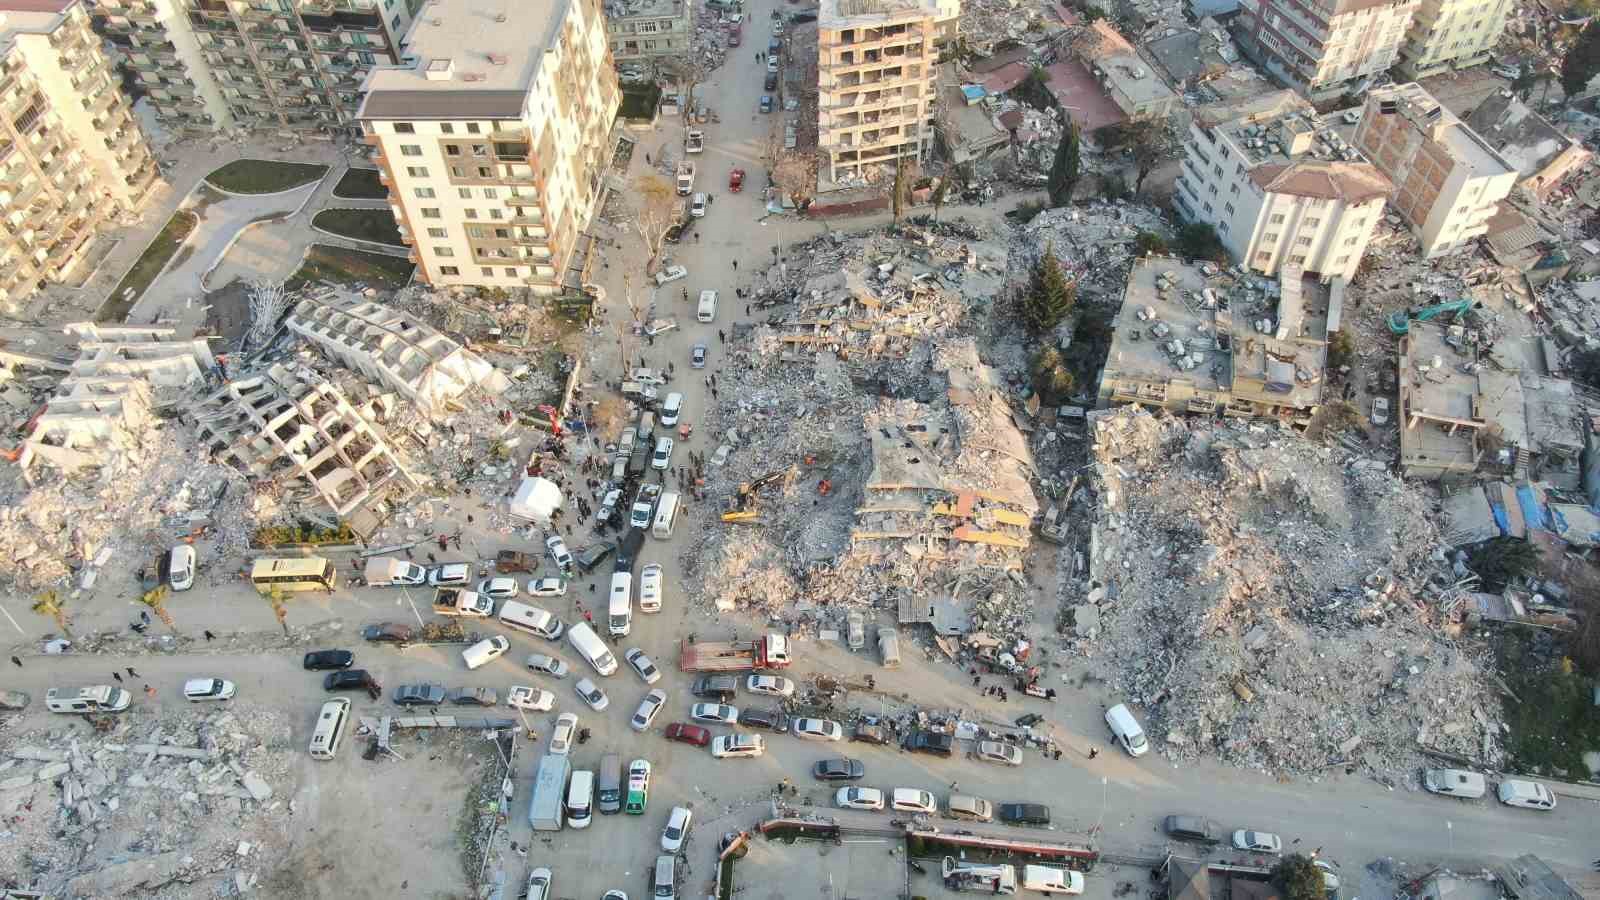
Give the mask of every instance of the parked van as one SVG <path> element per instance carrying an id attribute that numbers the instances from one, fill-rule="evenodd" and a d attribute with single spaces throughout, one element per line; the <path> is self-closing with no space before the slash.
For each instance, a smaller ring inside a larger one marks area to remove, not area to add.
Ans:
<path id="1" fill-rule="evenodd" d="M 698 322 L 705 323 L 713 322 L 716 314 L 717 300 L 717 293 L 713 290 L 703 290 L 699 297 L 696 317 Z"/>
<path id="2" fill-rule="evenodd" d="M 1024 865 L 1022 871 L 1021 888 L 1047 894 L 1080 894 L 1084 892 L 1085 879 L 1081 872 L 1052 866 L 1034 865 Z"/>
<path id="3" fill-rule="evenodd" d="M 953 857 L 945 856 L 941 864 L 941 875 L 945 885 L 957 891 L 968 891 L 999 895 L 1012 895 L 1017 892 L 1016 868 L 1009 864 L 986 864 L 958 861 Z"/>
<path id="4" fill-rule="evenodd" d="M 680 499 L 678 492 L 669 491 L 662 494 L 658 502 L 654 522 L 652 528 L 652 534 L 656 539 L 666 540 L 672 537 Z"/>
<path id="5" fill-rule="evenodd" d="M 656 418 L 654 413 L 650 411 L 644 411 L 641 416 L 637 431 L 638 440 L 639 444 L 647 447 L 654 446 Z"/>
<path id="6" fill-rule="evenodd" d="M 657 900 L 675 900 L 676 896 L 675 855 L 659 855 L 654 866 L 652 882 L 652 899 Z"/>
<path id="7" fill-rule="evenodd" d="M 662 425 L 668 427 L 677 425 L 681 415 L 684 395 L 680 392 L 669 392 L 662 405 L 660 419 Z"/>
<path id="8" fill-rule="evenodd" d="M 898 642 L 897 630 L 888 626 L 880 626 L 878 630 L 878 641 L 882 666 L 886 668 L 898 668 L 901 664 L 901 657 Z"/>
<path id="9" fill-rule="evenodd" d="M 343 732 L 350 715 L 351 701 L 347 698 L 337 698 L 322 705 L 309 747 L 309 754 L 312 758 L 324 761 L 334 759 L 342 741 Z"/>
<path id="10" fill-rule="evenodd" d="M 1430 769 L 1423 773 L 1422 783 L 1424 788 L 1433 793 L 1469 799 L 1481 798 L 1486 792 L 1486 781 L 1483 775 L 1471 771 L 1455 769 Z"/>
<path id="11" fill-rule="evenodd" d="M 474 670 L 483 666 L 502 655 L 509 647 L 509 642 L 505 637 L 497 635 L 478 642 L 462 651 L 462 656 L 469 670 Z"/>
<path id="12" fill-rule="evenodd" d="M 550 640 L 559 640 L 567 626 L 548 611 L 529 605 L 514 601 L 506 601 L 502 605 L 499 615 L 499 621 L 508 628 Z"/>
<path id="13" fill-rule="evenodd" d="M 925 790 L 909 788 L 895 788 L 891 795 L 891 809 L 898 811 L 932 815 L 937 812 L 936 800 L 932 794 Z"/>
<path id="14" fill-rule="evenodd" d="M 49 688 L 46 694 L 46 704 L 49 711 L 61 713 L 88 714 L 102 712 L 118 712 L 128 709 L 131 703 L 131 695 L 125 689 L 110 685 L 99 685 L 73 689 Z"/>
<path id="15" fill-rule="evenodd" d="M 608 609 L 608 630 L 611 635 L 619 637 L 628 635 L 631 630 L 632 604 L 631 603 L 632 577 L 630 573 L 620 572 L 613 574 Z"/>
<path id="16" fill-rule="evenodd" d="M 572 772 L 566 798 L 566 822 L 568 826 L 577 829 L 587 828 L 591 823 L 592 819 L 594 784 L 594 773 L 586 769 Z"/>
<path id="17" fill-rule="evenodd" d="M 1545 810 L 1553 809 L 1556 805 L 1556 798 L 1548 787 L 1538 782 L 1512 779 L 1500 782 L 1497 789 L 1497 798 L 1504 804 L 1518 807 Z"/>
<path id="18" fill-rule="evenodd" d="M 1149 750 L 1148 742 L 1142 728 L 1125 704 L 1117 704 L 1106 711 L 1105 720 L 1115 741 L 1131 756 L 1136 757 L 1141 756 Z"/>
<path id="19" fill-rule="evenodd" d="M 587 622 L 576 622 L 567 629 L 567 639 L 576 651 L 602 676 L 609 676 L 617 670 L 617 663 L 615 658 Z"/>
<path id="20" fill-rule="evenodd" d="M 608 752 L 601 760 L 598 776 L 597 804 L 600 813 L 608 815 L 620 812 L 622 807 L 622 766 L 620 754 Z"/>

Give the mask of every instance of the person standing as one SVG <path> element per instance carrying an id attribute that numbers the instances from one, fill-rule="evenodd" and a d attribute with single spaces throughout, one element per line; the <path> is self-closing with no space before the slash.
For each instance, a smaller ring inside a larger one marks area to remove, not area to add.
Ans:
<path id="1" fill-rule="evenodd" d="M 21 668 L 23 665 L 19 657 L 14 655 L 9 658 L 17 667 Z"/>
<path id="2" fill-rule="evenodd" d="M 113 679 L 119 684 L 123 683 L 123 679 L 121 675 L 114 671 L 113 674 Z"/>

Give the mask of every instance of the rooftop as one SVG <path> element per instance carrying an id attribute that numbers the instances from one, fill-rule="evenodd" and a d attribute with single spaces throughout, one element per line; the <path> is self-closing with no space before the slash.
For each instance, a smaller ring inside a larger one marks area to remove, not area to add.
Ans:
<path id="1" fill-rule="evenodd" d="M 1093 76 L 1081 63 L 1071 60 L 1063 60 L 1046 67 L 1048 77 L 1047 88 L 1062 106 L 1069 109 L 1082 131 L 1091 132 L 1110 125 L 1126 121 L 1127 117 L 1106 94 Z"/>
<path id="2" fill-rule="evenodd" d="M 1301 160 L 1290 164 L 1273 163 L 1259 166 L 1250 172 L 1251 180 L 1265 191 L 1289 195 L 1336 200 L 1354 204 L 1389 195 L 1392 185 L 1375 167 L 1368 163 L 1326 162 L 1315 160 Z"/>
<path id="3" fill-rule="evenodd" d="M 607 19 L 640 18 L 653 18 L 675 16 L 682 14 L 686 8 L 686 0 L 605 0 L 604 12 Z"/>
<path id="4" fill-rule="evenodd" d="M 1251 168 L 1275 164 L 1286 165 L 1293 161 L 1361 162 L 1364 158 L 1330 124 L 1299 97 L 1286 90 L 1264 96 L 1202 108 L 1196 113 L 1196 123 L 1228 138 L 1245 156 L 1245 163 Z"/>
<path id="5" fill-rule="evenodd" d="M 63 12 L 69 8 L 75 0 L 0 0 L 0 48 L 12 42 L 17 33 L 47 33 L 55 28 Z"/>
<path id="6" fill-rule="evenodd" d="M 1525 178 L 1537 175 L 1561 153 L 1574 146 L 1587 155 L 1578 143 L 1528 107 L 1507 90 L 1489 96 L 1473 111 L 1467 122 L 1468 126 L 1490 145 Z"/>
<path id="7" fill-rule="evenodd" d="M 818 12 L 818 28 L 826 30 L 836 30 L 859 27 L 875 27 L 902 21 L 913 21 L 925 18 L 936 18 L 939 12 L 937 0 L 822 0 Z"/>
<path id="8" fill-rule="evenodd" d="M 1225 73 L 1237 56 L 1227 41 L 1226 35 L 1219 27 L 1214 33 L 1191 28 L 1179 30 L 1172 34 L 1150 40 L 1144 46 L 1174 82 L 1180 84 L 1193 81 L 1205 81 Z"/>
<path id="9" fill-rule="evenodd" d="M 1514 167 L 1421 86 L 1415 83 L 1373 89 L 1370 93 L 1371 101 L 1381 106 L 1388 101 L 1395 101 L 1400 114 L 1418 130 L 1426 133 L 1445 148 L 1455 162 L 1472 170 L 1475 175 L 1485 177 L 1516 171 Z"/>
<path id="10" fill-rule="evenodd" d="M 1137 105 L 1176 96 L 1171 89 L 1136 55 L 1130 52 L 1106 55 L 1098 59 L 1097 65 L 1109 82 Z"/>

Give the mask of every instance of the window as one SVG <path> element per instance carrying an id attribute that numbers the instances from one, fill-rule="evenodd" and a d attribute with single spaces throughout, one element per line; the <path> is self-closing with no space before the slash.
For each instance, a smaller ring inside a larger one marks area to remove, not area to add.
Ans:
<path id="1" fill-rule="evenodd" d="M 1256 262 L 1264 264 L 1270 264 L 1272 254 L 1268 251 L 1261 251 L 1256 254 Z"/>
<path id="2" fill-rule="evenodd" d="M 1320 218 L 1310 217 L 1304 220 L 1304 225 L 1307 227 L 1317 227 L 1320 223 Z"/>
<path id="3" fill-rule="evenodd" d="M 469 219 L 475 219 L 479 218 L 476 209 L 472 208 L 466 208 L 464 212 L 465 217 Z"/>
<path id="4" fill-rule="evenodd" d="M 481 274 L 485 277 L 494 277 L 494 269 L 491 267 L 480 267 Z"/>
<path id="5" fill-rule="evenodd" d="M 393 124 L 394 133 L 405 134 L 414 134 L 415 130 L 413 124 L 408 122 L 398 122 Z"/>
<path id="6" fill-rule="evenodd" d="M 472 192 L 470 187 L 457 188 L 460 199 L 472 199 Z"/>
<path id="7" fill-rule="evenodd" d="M 485 179 L 492 178 L 494 174 L 492 168 L 479 166 L 477 170 L 477 177 Z"/>
<path id="8" fill-rule="evenodd" d="M 1299 237 L 1296 241 L 1296 246 L 1309 247 L 1312 243 L 1312 237 Z"/>
<path id="9" fill-rule="evenodd" d="M 446 258 L 453 257 L 453 249 L 445 246 L 435 246 L 433 250 L 434 255 L 438 257 L 442 257 Z"/>
<path id="10" fill-rule="evenodd" d="M 502 219 L 502 210 L 498 208 L 490 208 L 490 218 L 496 220 Z"/>
<path id="11" fill-rule="evenodd" d="M 426 167 L 407 167 L 407 172 L 408 176 L 418 178 L 424 178 L 428 177 L 428 171 Z"/>
<path id="12" fill-rule="evenodd" d="M 498 199 L 498 193 L 496 188 L 483 188 L 482 193 L 484 199 Z"/>
<path id="13" fill-rule="evenodd" d="M 1347 263 L 1350 257 L 1347 253 L 1346 255 L 1339 256 L 1336 260 L 1336 264 L 1341 265 Z"/>
<path id="14" fill-rule="evenodd" d="M 1264 235 L 1263 240 L 1268 243 L 1276 243 L 1279 239 L 1280 235 L 1276 233 Z"/>
<path id="15" fill-rule="evenodd" d="M 1229 228 L 1229 224 L 1226 222 L 1221 222 L 1218 226 L 1219 233 L 1224 234 L 1228 233 Z"/>
<path id="16" fill-rule="evenodd" d="M 460 146 L 455 144 L 446 144 L 445 149 L 447 156 L 461 156 L 461 151 Z"/>
<path id="17" fill-rule="evenodd" d="M 505 275 L 509 277 L 516 277 L 518 273 L 517 268 L 513 267 L 506 267 L 504 270 Z"/>
<path id="18" fill-rule="evenodd" d="M 420 145 L 401 145 L 401 152 L 402 156 L 416 157 L 422 155 L 422 150 Z"/>
<path id="19" fill-rule="evenodd" d="M 1306 259 L 1306 255 L 1295 255 L 1290 257 L 1290 261 L 1292 264 L 1301 265 L 1305 263 Z"/>
<path id="20" fill-rule="evenodd" d="M 1269 220 L 1270 224 L 1280 224 L 1284 221 L 1285 217 L 1283 214 L 1273 214 Z"/>
<path id="21" fill-rule="evenodd" d="M 1352 237 L 1345 240 L 1344 243 L 1345 246 L 1353 246 L 1357 244 L 1359 239 L 1358 237 Z"/>
<path id="22" fill-rule="evenodd" d="M 400 16 L 396 15 L 391 21 L 391 30 L 397 32 L 400 30 L 402 20 Z M 389 1 L 392 5 L 392 0 Z"/>
<path id="23" fill-rule="evenodd" d="M 439 208 L 422 208 L 421 213 L 423 218 L 428 219 L 437 219 L 441 218 L 441 213 Z"/>
<path id="24" fill-rule="evenodd" d="M 448 237 L 448 230 L 444 228 L 430 227 L 427 230 L 428 236 L 432 238 L 442 239 Z"/>
<path id="25" fill-rule="evenodd" d="M 493 228 L 494 238 L 503 240 L 510 239 L 510 230 L 506 228 Z"/>
<path id="26" fill-rule="evenodd" d="M 1230 195 L 1237 195 L 1239 192 L 1239 188 L 1238 184 L 1234 184 L 1230 186 Z"/>
<path id="27" fill-rule="evenodd" d="M 466 126 L 468 134 L 476 134 L 480 133 L 480 127 L 478 123 L 474 122 L 469 122 Z"/>
<path id="28" fill-rule="evenodd" d="M 450 169 L 452 176 L 458 178 L 465 177 L 465 171 L 464 167 L 458 166 L 451 166 Z"/>
<path id="29" fill-rule="evenodd" d="M 435 191 L 431 188 L 415 188 L 415 196 L 420 199 L 431 199 L 435 198 Z"/>
<path id="30" fill-rule="evenodd" d="M 440 128 L 442 134 L 453 134 L 454 132 L 453 125 L 449 123 L 441 123 Z"/>
<path id="31" fill-rule="evenodd" d="M 1235 212 L 1235 208 L 1231 203 L 1227 203 L 1224 208 L 1227 212 L 1231 214 Z"/>
<path id="32" fill-rule="evenodd" d="M 487 145 L 483 144 L 472 144 L 471 149 L 472 155 L 481 157 L 487 155 Z M 469 128 L 475 128 L 475 126 L 469 126 Z"/>

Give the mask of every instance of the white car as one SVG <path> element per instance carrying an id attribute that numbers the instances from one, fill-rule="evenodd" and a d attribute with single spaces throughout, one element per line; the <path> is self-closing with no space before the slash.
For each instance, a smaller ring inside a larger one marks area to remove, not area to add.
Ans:
<path id="1" fill-rule="evenodd" d="M 477 592 L 496 600 L 509 599 L 518 596 L 519 586 L 517 581 L 514 577 L 506 576 L 496 576 L 481 580 L 478 585 Z"/>
<path id="2" fill-rule="evenodd" d="M 800 718 L 793 721 L 792 732 L 795 737 L 808 740 L 839 741 L 843 740 L 843 729 L 839 723 L 831 720 L 814 718 Z"/>
<path id="3" fill-rule="evenodd" d="M 184 697 L 191 702 L 214 701 L 223 701 L 232 699 L 235 695 L 236 688 L 233 682 L 222 679 L 212 678 L 188 679 L 184 685 Z"/>
<path id="4" fill-rule="evenodd" d="M 717 724 L 735 724 L 738 719 L 739 710 L 731 705 L 711 703 L 696 703 L 691 707 L 690 718 L 696 721 Z"/>
<path id="5" fill-rule="evenodd" d="M 686 807 L 674 807 L 669 815 L 669 819 L 662 832 L 660 845 L 663 852 L 670 853 L 677 853 L 681 848 L 692 820 L 692 810 Z"/>
<path id="6" fill-rule="evenodd" d="M 836 792 L 835 799 L 836 806 L 841 808 L 870 811 L 882 811 L 885 807 L 885 798 L 882 790 L 866 787 L 842 787 Z"/>
<path id="7" fill-rule="evenodd" d="M 1237 830 L 1232 833 L 1231 843 L 1235 849 L 1246 851 L 1274 854 L 1282 853 L 1282 839 L 1276 834 L 1246 830 Z"/>
<path id="8" fill-rule="evenodd" d="M 1389 420 L 1389 413 L 1390 405 L 1389 400 L 1385 397 L 1376 397 L 1372 399 L 1371 420 L 1375 426 L 1381 426 L 1386 424 Z"/>
<path id="9" fill-rule="evenodd" d="M 595 711 L 601 711 L 607 708 L 609 703 L 607 695 L 589 678 L 583 678 L 575 684 L 575 692 Z"/>
<path id="10" fill-rule="evenodd" d="M 1499 783 L 1497 787 L 1497 797 L 1503 804 L 1527 809 L 1550 810 L 1555 808 L 1557 802 L 1555 796 L 1548 787 L 1539 782 L 1516 779 L 1509 779 Z"/>
<path id="11" fill-rule="evenodd" d="M 431 567 L 428 572 L 428 583 L 432 586 L 444 586 L 465 585 L 469 582 L 472 572 L 472 564 L 463 562 L 441 564 Z"/>
<path id="12" fill-rule="evenodd" d="M 976 751 L 978 758 L 983 761 L 997 764 L 1013 766 L 1020 766 L 1023 761 L 1023 755 L 1021 749 L 1008 743 L 996 741 L 979 741 Z"/>
<path id="13" fill-rule="evenodd" d="M 560 597 L 566 594 L 567 587 L 565 579 L 552 576 L 529 579 L 527 587 L 528 594 L 533 597 Z"/>
<path id="14" fill-rule="evenodd" d="M 565 755 L 569 753 L 577 732 L 579 720 L 576 714 L 570 713 L 562 713 L 557 719 L 555 726 L 551 733 L 549 749 L 549 753 L 559 755 Z"/>
<path id="15" fill-rule="evenodd" d="M 655 280 L 659 287 L 669 283 L 686 278 L 688 273 L 685 267 L 680 265 L 672 265 L 661 271 L 655 275 Z"/>
<path id="16" fill-rule="evenodd" d="M 662 426 L 674 426 L 679 423 L 683 404 L 683 394 L 679 392 L 669 392 L 664 400 L 659 412 L 659 421 Z"/>
<path id="17" fill-rule="evenodd" d="M 669 437 L 662 437 L 657 440 L 651 462 L 651 468 L 658 470 L 664 470 L 669 467 L 674 446 L 674 440 Z"/>
<path id="18" fill-rule="evenodd" d="M 660 611 L 662 607 L 662 592 L 664 576 L 662 566 L 658 564 L 652 563 L 644 566 L 641 571 L 639 586 L 640 587 L 639 608 L 642 613 L 655 613 Z"/>
<path id="19" fill-rule="evenodd" d="M 751 674 L 746 681 L 746 688 L 749 692 L 764 695 L 785 698 L 793 696 L 796 689 L 795 682 L 782 676 Z"/>
<path id="20" fill-rule="evenodd" d="M 624 657 L 626 662 L 647 685 L 655 684 L 661 677 L 661 673 L 648 656 L 640 648 L 631 648 L 626 652 Z"/>
<path id="21" fill-rule="evenodd" d="M 707 197 L 705 193 L 701 192 L 697 192 L 693 196 L 690 213 L 691 216 L 697 218 L 705 216 L 707 207 Z"/>
<path id="22" fill-rule="evenodd" d="M 768 73 L 778 73 L 778 60 L 776 55 L 772 55 L 767 58 L 767 64 L 766 69 Z"/>
<path id="23" fill-rule="evenodd" d="M 549 900 L 552 872 L 551 868 L 541 867 L 535 869 L 530 873 L 526 889 L 522 895 L 523 900 Z"/>
<path id="24" fill-rule="evenodd" d="M 710 465 L 716 467 L 724 466 L 733 448 L 728 444 L 721 444 L 715 450 L 709 460 Z"/>
<path id="25" fill-rule="evenodd" d="M 508 693 L 507 702 L 509 706 L 527 711 L 540 712 L 552 711 L 556 697 L 552 692 L 528 686 L 512 686 Z"/>
<path id="26" fill-rule="evenodd" d="M 530 654 L 526 661 L 525 665 L 529 670 L 542 673 L 558 679 L 565 678 L 569 670 L 567 664 L 561 659 L 545 654 Z"/>
<path id="27" fill-rule="evenodd" d="M 614 488 L 606 493 L 596 514 L 596 522 L 608 522 L 616 510 L 622 498 L 622 489 Z"/>
<path id="28" fill-rule="evenodd" d="M 168 565 L 168 579 L 171 589 L 175 592 L 187 591 L 193 586 L 196 568 L 196 551 L 192 545 L 181 544 L 170 550 Z"/>
<path id="29" fill-rule="evenodd" d="M 667 694 L 658 688 L 646 694 L 640 703 L 630 721 L 630 726 L 634 731 L 642 732 L 648 729 L 667 702 Z"/>
<path id="30" fill-rule="evenodd" d="M 547 548 L 551 556 L 562 571 L 570 571 L 573 564 L 573 558 L 560 535 L 551 535 L 546 541 Z"/>
<path id="31" fill-rule="evenodd" d="M 711 742 L 710 753 L 715 758 L 750 758 L 759 757 L 764 754 L 765 746 L 764 738 L 760 735 L 744 734 L 729 734 L 715 737 Z"/>

